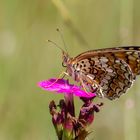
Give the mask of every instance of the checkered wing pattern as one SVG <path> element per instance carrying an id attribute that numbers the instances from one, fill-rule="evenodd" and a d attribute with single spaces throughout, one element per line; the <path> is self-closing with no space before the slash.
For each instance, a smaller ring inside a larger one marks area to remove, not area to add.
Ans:
<path id="1" fill-rule="evenodd" d="M 85 87 L 91 91 L 93 92 L 96 90 L 97 95 L 101 97 L 105 96 L 106 97 L 112 100 L 113 99 L 119 98 L 122 94 L 126 93 L 127 89 L 129 89 L 133 83 L 136 77 L 136 76 L 140 74 L 140 47 L 136 47 L 130 46 L 132 47 L 125 47 L 113 48 L 97 50 L 85 52 L 79 55 L 73 59 L 75 71 L 76 73 L 78 70 L 78 76 L 83 82 Z"/>

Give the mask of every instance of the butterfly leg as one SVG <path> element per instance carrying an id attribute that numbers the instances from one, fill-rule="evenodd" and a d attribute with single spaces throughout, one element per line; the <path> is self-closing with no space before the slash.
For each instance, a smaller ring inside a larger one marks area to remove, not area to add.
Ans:
<path id="1" fill-rule="evenodd" d="M 92 86 L 94 90 L 95 88 L 95 91 L 98 95 L 99 97 L 104 98 L 104 95 L 101 87 L 94 79 Z"/>
<path id="2" fill-rule="evenodd" d="M 104 97 L 104 95 L 102 91 L 102 89 L 100 85 L 97 81 L 92 79 L 91 77 L 87 75 L 86 80 L 89 86 L 93 91 L 94 93 L 95 91 L 97 95 L 102 98 Z"/>
<path id="3" fill-rule="evenodd" d="M 84 75 L 87 88 L 91 91 L 89 92 L 95 92 L 99 97 L 103 98 L 104 96 L 103 91 L 102 93 L 102 88 L 99 83 L 95 80 L 94 80 L 92 76 L 88 75 L 86 75 L 85 77 Z"/>
<path id="4" fill-rule="evenodd" d="M 86 84 L 85 84 L 81 78 L 80 77 L 80 82 L 84 90 L 87 94 L 89 94 L 88 91 Z"/>
<path id="5" fill-rule="evenodd" d="M 86 82 L 86 79 L 83 77 L 82 77 L 78 80 L 80 80 L 80 84 L 81 84 L 85 92 L 89 95 L 89 91 L 90 93 L 91 91 L 88 86 Z"/>
<path id="6" fill-rule="evenodd" d="M 98 96 L 102 98 L 104 97 L 104 94 L 102 92 L 102 88 L 101 87 L 96 80 L 93 80 L 93 78 L 87 75 L 82 74 L 81 79 L 80 77 L 80 82 L 83 88 L 87 93 L 88 95 L 88 92 L 93 92 L 97 93 Z"/>

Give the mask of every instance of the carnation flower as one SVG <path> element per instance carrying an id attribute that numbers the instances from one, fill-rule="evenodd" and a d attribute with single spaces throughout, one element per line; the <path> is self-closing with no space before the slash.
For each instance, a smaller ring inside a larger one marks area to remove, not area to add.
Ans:
<path id="1" fill-rule="evenodd" d="M 82 89 L 81 87 L 75 85 L 69 84 L 69 81 L 67 80 L 62 79 L 58 79 L 52 78 L 54 79 L 45 80 L 38 83 L 38 86 L 45 90 L 49 91 L 53 91 L 57 93 L 64 93 L 71 94 L 71 93 L 76 96 L 88 98 L 92 98 L 97 96 L 96 95 L 95 93 L 90 93 L 83 90 Z"/>
<path id="2" fill-rule="evenodd" d="M 68 80 L 61 79 L 57 79 L 53 78 L 54 79 L 45 80 L 38 83 L 38 86 L 45 90 L 50 91 L 52 91 L 56 93 L 64 94 L 64 99 L 62 99 L 60 100 L 58 105 L 53 101 L 50 102 L 49 107 L 50 113 L 52 116 L 52 122 L 55 128 L 57 136 L 58 136 L 58 140 L 85 140 L 87 136 L 88 136 L 90 132 L 87 131 L 87 127 L 94 121 L 94 112 L 99 112 L 100 108 L 103 104 L 104 103 L 96 104 L 95 104 L 92 102 L 95 97 L 96 97 L 96 93 L 91 93 L 84 91 L 80 86 L 72 85 L 71 83 L 70 85 Z M 80 110 L 79 115 L 77 118 L 75 115 L 75 108 L 74 104 L 73 95 L 76 96 L 80 97 L 84 103 Z"/>

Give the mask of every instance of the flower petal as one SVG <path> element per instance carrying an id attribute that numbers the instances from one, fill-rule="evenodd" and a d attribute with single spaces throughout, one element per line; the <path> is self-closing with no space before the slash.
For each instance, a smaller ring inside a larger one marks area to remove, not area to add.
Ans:
<path id="1" fill-rule="evenodd" d="M 72 93 L 76 96 L 80 97 L 84 97 L 88 98 L 95 97 L 96 95 L 96 93 L 90 93 L 82 90 L 81 87 L 75 85 L 69 84 L 68 80 L 61 79 L 57 79 L 53 78 L 51 79 L 42 81 L 38 83 L 38 86 L 45 90 L 49 91 L 53 91 L 59 93 L 68 93 L 66 94 Z"/>

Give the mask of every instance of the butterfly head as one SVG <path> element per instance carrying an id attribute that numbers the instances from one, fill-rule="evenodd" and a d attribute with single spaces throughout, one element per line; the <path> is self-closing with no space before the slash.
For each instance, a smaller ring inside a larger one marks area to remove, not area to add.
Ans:
<path id="1" fill-rule="evenodd" d="M 62 52 L 62 60 L 63 58 L 62 65 L 63 67 L 67 67 L 70 63 L 71 58 L 69 56 L 67 52 L 63 51 Z"/>
<path id="2" fill-rule="evenodd" d="M 77 73 L 75 73 L 74 62 L 73 60 L 75 60 L 69 56 L 67 52 L 63 51 L 63 55 L 62 56 L 63 60 L 62 65 L 63 67 L 67 67 L 66 68 L 65 74 L 72 77 L 75 81 L 80 81 L 77 79 L 79 79 L 77 75 Z"/>

